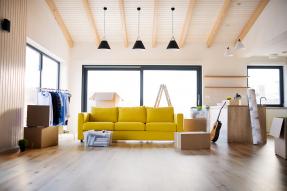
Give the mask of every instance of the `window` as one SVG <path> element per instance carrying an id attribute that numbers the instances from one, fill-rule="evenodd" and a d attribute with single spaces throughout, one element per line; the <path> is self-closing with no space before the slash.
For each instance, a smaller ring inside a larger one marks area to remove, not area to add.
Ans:
<path id="1" fill-rule="evenodd" d="M 180 112 L 184 113 L 186 117 L 190 115 L 190 108 L 196 106 L 197 106 L 197 72 L 193 70 L 180 71 L 172 70 L 144 70 L 144 106 L 154 106 L 159 89 L 161 84 L 165 84 L 167 88 L 170 99 L 173 106 L 174 106 L 175 112 Z M 165 106 L 167 105 L 164 93 L 159 106 Z"/>
<path id="2" fill-rule="evenodd" d="M 26 60 L 25 83 L 25 104 L 28 105 L 37 104 L 37 98 L 38 88 L 49 88 L 58 89 L 59 87 L 59 81 L 60 63 L 56 60 L 47 55 L 34 47 L 28 44 L 26 48 Z"/>
<path id="3" fill-rule="evenodd" d="M 40 62 L 41 56 L 39 52 L 35 50 L 28 46 L 27 45 L 26 54 L 26 66 L 25 85 L 25 102 L 27 105 L 36 104 L 37 99 L 35 99 L 37 96 L 37 88 L 40 87 Z"/>
<path id="4" fill-rule="evenodd" d="M 159 89 L 161 84 L 166 84 L 171 100 L 176 112 L 182 112 L 188 117 L 190 113 L 190 107 L 194 106 L 201 105 L 202 101 L 201 94 L 201 66 L 146 66 L 148 65 L 140 66 L 90 66 L 83 66 L 83 73 L 82 105 L 82 111 L 89 111 L 94 104 L 94 100 L 89 99 L 96 92 L 116 92 L 122 99 L 119 105 L 122 106 L 135 106 L 139 105 L 154 106 Z M 167 104 L 164 96 L 163 96 L 159 106 L 167 106 Z"/>
<path id="5" fill-rule="evenodd" d="M 262 99 L 262 103 L 268 106 L 283 106 L 284 104 L 284 100 L 283 79 L 283 67 L 281 66 L 248 66 L 248 87 L 254 88 L 256 93 L 257 104 L 258 103 L 260 103 L 260 98 L 264 96 L 267 100 Z"/>
<path id="6" fill-rule="evenodd" d="M 92 70 L 87 73 L 88 77 L 87 78 L 87 95 L 86 99 L 88 100 L 87 105 L 88 111 L 94 104 L 95 100 L 90 98 L 97 92 L 114 92 L 118 94 L 120 98 L 119 106 L 135 106 L 140 105 L 140 71 L 112 71 L 114 70 L 106 71 L 98 71 Z"/>
<path id="7" fill-rule="evenodd" d="M 58 78 L 59 73 L 58 69 L 59 65 L 60 64 L 56 61 L 44 55 L 43 54 L 42 70 L 41 83 L 41 87 L 43 88 L 47 88 L 58 89 L 59 87 L 59 76 Z"/>

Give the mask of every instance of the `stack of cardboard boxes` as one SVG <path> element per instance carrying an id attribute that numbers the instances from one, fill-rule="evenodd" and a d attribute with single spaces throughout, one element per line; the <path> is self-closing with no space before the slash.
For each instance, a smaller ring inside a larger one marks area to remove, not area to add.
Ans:
<path id="1" fill-rule="evenodd" d="M 28 147 L 31 148 L 41 148 L 58 145 L 58 127 L 50 126 L 49 122 L 50 120 L 50 115 L 49 106 L 43 105 L 28 105 L 27 108 L 27 127 L 24 128 L 24 138 L 28 140 Z"/>

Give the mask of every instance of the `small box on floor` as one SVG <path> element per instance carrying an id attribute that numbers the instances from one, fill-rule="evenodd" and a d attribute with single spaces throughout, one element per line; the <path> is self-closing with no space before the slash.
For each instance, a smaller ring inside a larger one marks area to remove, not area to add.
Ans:
<path id="1" fill-rule="evenodd" d="M 175 142 L 176 148 L 183 150 L 200 149 L 209 149 L 210 147 L 210 133 L 204 132 L 176 132 L 175 135 Z"/>
<path id="2" fill-rule="evenodd" d="M 55 146 L 58 145 L 58 127 L 25 127 L 24 130 L 24 138 L 28 140 L 28 147 L 31 148 L 43 148 L 51 146 Z"/>
<path id="3" fill-rule="evenodd" d="M 285 159 L 287 159 L 287 118 L 273 118 L 272 125 L 270 130 L 270 134 L 274 137 L 275 147 L 275 154 Z"/>

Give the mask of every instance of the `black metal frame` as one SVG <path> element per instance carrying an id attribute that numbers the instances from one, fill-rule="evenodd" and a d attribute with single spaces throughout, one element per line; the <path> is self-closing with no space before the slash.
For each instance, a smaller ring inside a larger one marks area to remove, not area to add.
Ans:
<path id="1" fill-rule="evenodd" d="M 40 63 L 39 67 L 40 73 L 40 82 L 39 87 L 42 88 L 42 74 L 43 60 L 43 56 L 44 56 L 54 61 L 58 64 L 58 68 L 57 81 L 57 88 L 60 89 L 60 61 L 59 61 L 43 52 L 35 47 L 27 43 L 26 46 L 34 50 L 39 53 L 40 57 L 39 63 Z"/>
<path id="2" fill-rule="evenodd" d="M 143 105 L 143 79 L 144 81 L 143 72 L 145 70 L 193 70 L 197 71 L 197 105 L 202 105 L 202 67 L 198 65 L 193 65 L 189 66 L 185 65 L 83 65 L 82 68 L 82 96 L 81 101 L 82 99 L 81 111 L 86 113 L 87 109 L 87 85 L 88 71 L 95 70 L 113 70 L 136 71 L 140 71 L 140 105 Z"/>
<path id="3" fill-rule="evenodd" d="M 283 66 L 265 66 L 259 65 L 261 66 L 257 65 L 259 66 L 255 65 L 257 66 L 247 66 L 247 76 L 249 76 L 248 73 L 248 69 L 278 69 L 279 71 L 279 84 L 280 82 L 279 86 L 280 90 L 279 89 L 280 95 L 280 104 L 266 104 L 266 106 L 273 107 L 284 107 L 284 80 L 283 75 L 284 77 L 283 72 Z M 248 83 L 248 79 L 247 81 L 247 85 L 249 88 Z"/>

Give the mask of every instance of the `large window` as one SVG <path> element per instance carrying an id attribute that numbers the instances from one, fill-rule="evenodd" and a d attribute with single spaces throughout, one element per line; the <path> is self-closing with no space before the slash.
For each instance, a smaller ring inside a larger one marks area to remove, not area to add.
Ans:
<path id="1" fill-rule="evenodd" d="M 144 73 L 144 105 L 149 106 L 154 106 L 159 89 L 161 84 L 165 84 L 166 85 L 171 102 L 174 107 L 176 112 L 181 112 L 188 116 L 190 112 L 191 107 L 197 106 L 197 71 L 191 70 L 182 71 L 170 70 L 145 70 Z M 159 106 L 166 106 L 167 104 L 164 93 Z"/>
<path id="2" fill-rule="evenodd" d="M 87 74 L 87 98 L 86 96 L 87 102 L 87 109 L 89 110 L 95 103 L 94 93 L 117 93 L 120 98 L 119 106 L 135 106 L 140 105 L 140 71 L 115 71 L 111 70 L 105 71 L 90 70 Z"/>
<path id="3" fill-rule="evenodd" d="M 165 84 L 167 87 L 173 107 L 175 108 L 175 112 L 181 112 L 188 116 L 190 112 L 190 107 L 201 105 L 201 66 L 83 66 L 83 80 L 82 103 L 82 111 L 90 111 L 90 108 L 95 105 L 93 95 L 98 92 L 116 92 L 122 99 L 118 106 L 133 106 L 144 105 L 153 107 L 161 84 Z M 163 94 L 160 104 L 160 106 L 167 106 L 166 100 Z"/>
<path id="4" fill-rule="evenodd" d="M 269 106 L 282 106 L 284 105 L 283 74 L 283 67 L 281 66 L 248 66 L 248 87 L 254 88 L 256 93 L 257 104 L 258 103 L 260 103 L 260 98 L 264 97 L 267 99 L 262 99 L 262 103 Z"/>
<path id="5" fill-rule="evenodd" d="M 26 50 L 26 61 L 25 84 L 25 104 L 28 105 L 33 104 L 37 104 L 37 98 L 38 88 L 47 88 L 58 89 L 59 87 L 59 81 L 60 63 L 56 60 L 47 55 L 34 47 L 30 45 L 27 45 Z"/>
<path id="6" fill-rule="evenodd" d="M 58 89 L 59 87 L 59 62 L 56 61 L 44 55 L 43 56 L 42 68 L 41 83 L 41 87 L 43 88 L 47 88 Z"/>

